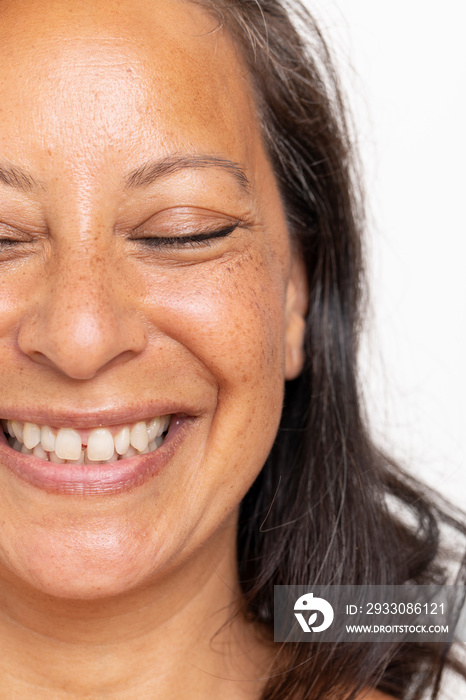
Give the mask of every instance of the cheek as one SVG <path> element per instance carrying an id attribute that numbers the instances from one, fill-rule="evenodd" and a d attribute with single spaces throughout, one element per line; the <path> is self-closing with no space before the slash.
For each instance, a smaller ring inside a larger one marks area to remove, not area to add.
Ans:
<path id="1" fill-rule="evenodd" d="M 234 259 L 219 260 L 180 271 L 178 281 L 173 274 L 170 293 L 162 293 L 162 283 L 157 303 L 153 303 L 153 320 L 165 341 L 172 343 L 173 357 L 184 358 L 178 365 L 193 370 L 193 362 L 208 378 L 216 398 L 209 431 L 203 449 L 201 481 L 198 470 L 193 471 L 189 480 L 188 492 L 195 494 L 198 501 L 205 504 L 207 518 L 218 518 L 223 507 L 225 514 L 238 504 L 264 464 L 274 441 L 281 414 L 284 385 L 284 291 L 283 276 L 265 257 L 253 252 L 242 254 Z"/>
<path id="2" fill-rule="evenodd" d="M 152 306 L 152 321 L 164 335 L 183 347 L 215 377 L 220 392 L 233 392 L 239 389 L 270 388 L 277 380 L 280 386 L 283 381 L 284 310 L 284 287 L 282 277 L 273 266 L 255 251 L 241 254 L 232 258 L 215 260 L 201 265 L 171 271 L 164 284 L 161 279 L 145 300 Z"/>
<path id="3" fill-rule="evenodd" d="M 0 339 L 2 339 L 16 327 L 24 314 L 27 306 L 27 300 L 34 297 L 34 280 L 31 280 L 29 275 L 23 270 L 9 271 L 1 268 L 0 279 Z"/>

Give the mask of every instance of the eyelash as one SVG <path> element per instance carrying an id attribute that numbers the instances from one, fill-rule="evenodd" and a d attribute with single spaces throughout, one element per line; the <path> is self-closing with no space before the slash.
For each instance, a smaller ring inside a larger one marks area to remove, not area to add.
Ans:
<path id="1" fill-rule="evenodd" d="M 25 245 L 31 241 L 18 240 L 12 239 L 2 239 L 0 236 L 0 253 L 7 254 L 15 249 Z"/>
<path id="2" fill-rule="evenodd" d="M 185 236 L 163 237 L 142 237 L 134 240 L 142 242 L 149 247 L 160 247 L 164 246 L 183 247 L 209 246 L 212 240 L 226 237 L 239 227 L 239 221 L 228 226 L 218 230 L 204 232 Z"/>

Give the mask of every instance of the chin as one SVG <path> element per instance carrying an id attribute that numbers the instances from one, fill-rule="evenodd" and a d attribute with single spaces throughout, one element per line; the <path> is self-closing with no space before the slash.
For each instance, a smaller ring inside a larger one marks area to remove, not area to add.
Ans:
<path id="1" fill-rule="evenodd" d="M 148 576 L 147 563 L 154 560 L 144 547 L 139 548 L 122 532 L 115 528 L 108 527 L 106 531 L 98 532 L 82 531 L 75 535 L 68 537 L 64 534 L 38 532 L 37 538 L 32 534 L 25 543 L 18 542 L 14 552 L 3 564 L 3 577 L 13 578 L 20 587 L 25 586 L 48 596 L 65 599 L 87 600 L 119 596 L 141 585 Z"/>

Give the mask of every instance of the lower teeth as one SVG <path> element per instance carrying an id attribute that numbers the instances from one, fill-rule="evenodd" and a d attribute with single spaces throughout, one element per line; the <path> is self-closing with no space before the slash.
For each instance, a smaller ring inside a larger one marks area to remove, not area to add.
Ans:
<path id="1" fill-rule="evenodd" d="M 167 431 L 165 431 L 162 435 L 152 440 L 144 450 L 139 451 L 130 446 L 127 452 L 120 456 L 116 451 L 110 459 L 102 461 L 95 461 L 88 459 L 85 448 L 81 450 L 81 457 L 77 460 L 65 460 L 58 457 L 55 452 L 48 452 L 44 451 L 41 445 L 37 445 L 34 449 L 30 449 L 16 439 L 5 433 L 5 435 L 10 446 L 15 450 L 23 454 L 32 455 L 45 461 L 49 461 L 59 464 L 107 464 L 137 455 L 147 454 L 154 451 L 163 444 Z"/>

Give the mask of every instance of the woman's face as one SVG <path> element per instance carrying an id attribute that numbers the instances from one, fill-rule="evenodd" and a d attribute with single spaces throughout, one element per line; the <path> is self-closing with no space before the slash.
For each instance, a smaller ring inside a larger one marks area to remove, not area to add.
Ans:
<path id="1" fill-rule="evenodd" d="M 140 0 L 89 2 L 4 0 L 0 9 L 0 418 L 17 421 L 33 443 L 38 429 L 48 426 L 56 438 L 55 463 L 47 459 L 47 434 L 33 454 L 23 454 L 2 439 L 0 446 L 0 574 L 58 596 L 87 597 L 115 594 L 164 575 L 211 541 L 214 535 L 233 545 L 232 527 L 240 500 L 260 470 L 274 441 L 281 411 L 284 380 L 300 372 L 304 302 L 299 265 L 293 263 L 280 196 L 263 147 L 246 71 L 226 35 L 200 7 L 171 0 Z M 145 443 L 139 423 L 170 414 L 170 427 L 162 446 L 136 454 L 101 464 L 95 456 L 107 454 L 109 437 Z M 64 462 L 64 455 L 89 462 L 87 466 Z"/>

